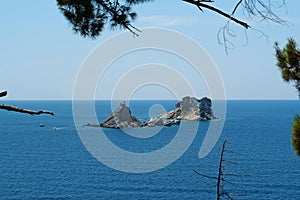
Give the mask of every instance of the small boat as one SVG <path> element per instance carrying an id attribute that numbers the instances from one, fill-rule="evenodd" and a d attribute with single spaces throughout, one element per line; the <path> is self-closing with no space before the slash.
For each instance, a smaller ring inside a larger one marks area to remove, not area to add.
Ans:
<path id="1" fill-rule="evenodd" d="M 45 127 L 45 125 L 41 123 L 40 126 L 41 127 Z"/>

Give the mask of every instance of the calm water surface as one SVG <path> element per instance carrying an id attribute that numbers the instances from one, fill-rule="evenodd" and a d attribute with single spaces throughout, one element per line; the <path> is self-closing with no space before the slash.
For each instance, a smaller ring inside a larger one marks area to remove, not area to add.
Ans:
<path id="1" fill-rule="evenodd" d="M 228 101 L 227 115 L 223 132 L 219 141 L 207 157 L 198 160 L 198 152 L 208 126 L 210 122 L 200 122 L 200 127 L 193 143 L 186 153 L 179 159 L 171 165 L 161 170 L 144 174 L 133 174 L 117 171 L 107 167 L 91 156 L 81 142 L 75 128 L 72 115 L 72 103 L 68 101 L 8 101 L 4 103 L 35 110 L 46 109 L 56 112 L 56 116 L 33 116 L 0 110 L 0 199 L 144 199 L 216 199 L 215 179 L 207 179 L 196 174 L 193 170 L 211 176 L 216 176 L 219 156 L 223 139 L 228 141 L 225 159 L 233 162 L 225 162 L 225 173 L 232 174 L 238 174 L 239 176 L 226 176 L 226 180 L 231 182 L 224 185 L 230 193 L 238 195 L 233 199 L 299 199 L 300 193 L 300 158 L 296 157 L 290 144 L 291 126 L 295 114 L 300 113 L 300 101 Z M 120 147 L 135 152 L 148 152 L 164 147 L 175 135 L 177 127 L 164 128 L 157 136 L 147 139 L 138 139 L 130 137 L 119 130 L 104 130 L 109 138 Z M 129 103 L 133 114 L 140 119 L 148 119 L 148 110 L 151 105 L 160 103 L 168 110 L 174 109 L 175 101 L 138 101 Z M 97 101 L 96 107 L 99 120 L 103 120 L 110 112 L 109 102 L 103 101 Z M 42 128 L 38 127 L 41 123 L 46 126 Z"/>

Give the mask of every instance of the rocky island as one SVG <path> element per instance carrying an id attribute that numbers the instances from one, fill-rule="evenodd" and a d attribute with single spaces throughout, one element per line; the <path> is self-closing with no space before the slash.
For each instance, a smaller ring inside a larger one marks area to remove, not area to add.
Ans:
<path id="1" fill-rule="evenodd" d="M 209 120 L 218 119 L 213 115 L 212 104 L 212 100 L 206 97 L 199 99 L 192 97 L 185 97 L 179 102 L 175 105 L 175 109 L 171 111 L 161 114 L 156 117 L 144 122 L 139 121 L 137 118 L 132 115 L 130 108 L 123 101 L 118 108 L 111 114 L 100 124 L 87 124 L 84 126 L 100 127 L 121 129 L 124 128 L 143 127 L 164 126 L 179 125 L 181 120 L 194 121 L 205 121 Z"/>
<path id="2" fill-rule="evenodd" d="M 127 106 L 126 106 L 125 102 L 122 102 L 118 108 L 107 118 L 100 124 L 100 127 L 111 128 L 123 128 L 138 127 L 142 127 L 143 125 L 144 124 L 137 119 L 137 118 L 132 115 L 131 116 L 131 111 L 129 107 Z"/>

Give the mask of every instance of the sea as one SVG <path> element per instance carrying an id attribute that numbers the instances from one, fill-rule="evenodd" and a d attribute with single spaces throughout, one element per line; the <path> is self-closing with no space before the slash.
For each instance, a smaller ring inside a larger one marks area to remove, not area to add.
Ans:
<path id="1" fill-rule="evenodd" d="M 224 127 L 220 136 L 211 151 L 204 157 L 199 158 L 199 151 L 211 121 L 200 121 L 195 137 L 184 153 L 171 163 L 157 170 L 144 172 L 133 172 L 123 171 L 102 162 L 92 154 L 82 141 L 74 122 L 72 111 L 72 101 L 4 101 L 5 104 L 33 110 L 47 110 L 55 112 L 55 116 L 47 115 L 41 115 L 33 116 L 26 114 L 0 110 L 0 199 L 118 199 L 133 200 L 156 199 L 160 200 L 169 199 L 198 199 L 211 200 L 217 198 L 217 179 L 219 170 L 221 149 L 225 139 L 226 144 L 223 156 L 221 182 L 221 191 L 229 195 L 234 199 L 260 200 L 275 199 L 292 200 L 299 199 L 300 193 L 300 157 L 296 156 L 291 144 L 291 129 L 294 116 L 300 112 L 300 100 L 228 100 L 226 116 L 220 120 L 224 120 Z M 134 137 L 119 129 L 101 129 L 108 139 L 121 149 L 138 154 L 158 151 L 174 140 L 178 131 L 178 126 L 160 128 L 156 134 L 150 137 Z M 145 100 L 145 101 L 130 101 L 131 114 L 142 120 L 149 118 L 149 108 L 154 105 L 160 105 L 167 110 L 174 109 L 176 101 Z M 105 119 L 111 112 L 110 101 L 96 101 L 95 108 L 99 122 Z M 152 127 L 138 129 L 141 134 Z M 117 165 L 124 161 L 112 158 Z M 185 133 L 187 137 L 192 133 L 187 129 Z M 80 127 L 84 129 L 98 129 L 89 127 Z M 197 122 L 189 122 L 191 126 Z"/>

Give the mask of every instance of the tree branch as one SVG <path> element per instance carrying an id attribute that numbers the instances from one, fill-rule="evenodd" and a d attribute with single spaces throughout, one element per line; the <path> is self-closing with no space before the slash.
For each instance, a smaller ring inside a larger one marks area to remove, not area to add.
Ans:
<path id="1" fill-rule="evenodd" d="M 127 23 L 123 20 L 117 22 L 119 23 L 133 34 L 133 35 L 138 36 L 138 33 L 134 32 L 136 31 L 141 32 L 141 31 L 132 25 L 130 24 L 132 23 Z M 106 3 L 99 1 L 99 5 L 100 3 L 102 7 L 103 5 L 103 9 L 104 7 L 109 13 L 110 11 L 111 16 L 118 16 L 119 14 L 117 12 L 117 6 L 119 6 L 119 4 L 117 1 L 113 10 L 111 7 L 110 7 L 106 5 Z"/>
<path id="2" fill-rule="evenodd" d="M 200 8 L 206 8 L 219 14 L 233 21 L 247 29 L 250 28 L 250 24 L 249 26 L 247 23 L 237 19 L 233 17 L 234 16 L 227 13 L 226 13 L 221 10 L 214 7 L 201 2 L 206 2 L 204 1 L 196 0 L 182 0 L 185 2 L 195 5 L 200 9 L 203 10 Z M 239 2 L 236 7 L 235 9 L 239 6 L 240 2 Z M 207 2 L 212 2 L 210 1 L 206 1 Z M 234 11 L 233 14 L 235 11 L 234 9 Z"/>
<path id="3" fill-rule="evenodd" d="M 193 169 L 193 171 L 197 174 L 206 178 L 215 179 L 219 179 L 217 177 L 209 176 L 202 174 Z"/>
<path id="4" fill-rule="evenodd" d="M 239 6 L 242 2 L 244 0 L 240 0 L 236 5 L 231 14 L 231 15 L 235 15 L 234 14 Z"/>
<path id="5" fill-rule="evenodd" d="M 7 95 L 7 91 L 2 91 L 4 92 L 0 92 L 0 97 L 5 97 Z"/>
<path id="6" fill-rule="evenodd" d="M 37 111 L 29 110 L 25 109 L 12 106 L 8 106 L 3 104 L 0 104 L 0 109 L 3 109 L 4 110 L 17 112 L 24 113 L 32 115 L 36 115 L 45 114 L 54 115 L 54 113 L 49 111 L 45 111 L 43 110 Z M 2 91 L 4 92 L 0 92 L 0 98 L 3 97 L 5 97 L 7 95 L 7 91 Z"/>
<path id="7" fill-rule="evenodd" d="M 0 109 L 4 109 L 4 110 L 17 112 L 24 113 L 32 115 L 36 115 L 45 114 L 54 115 L 54 113 L 49 111 L 45 111 L 43 110 L 37 111 L 29 110 L 25 109 L 12 106 L 8 106 L 3 104 L 0 104 Z"/>
<path id="8" fill-rule="evenodd" d="M 220 157 L 219 166 L 218 178 L 216 179 L 218 179 L 217 184 L 217 200 L 220 200 L 220 198 L 222 195 L 220 193 L 221 176 L 223 174 L 222 171 L 222 166 L 223 158 L 225 149 L 226 139 L 223 143 Z"/>

